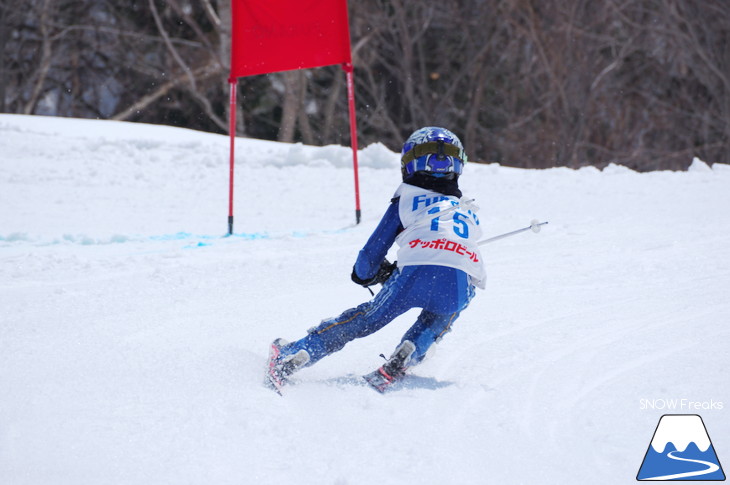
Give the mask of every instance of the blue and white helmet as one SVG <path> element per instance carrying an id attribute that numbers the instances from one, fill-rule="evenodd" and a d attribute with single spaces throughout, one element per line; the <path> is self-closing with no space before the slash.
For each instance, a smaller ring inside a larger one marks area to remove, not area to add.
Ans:
<path id="1" fill-rule="evenodd" d="M 454 173 L 457 177 L 462 173 L 463 167 L 467 160 L 462 143 L 456 135 L 447 129 L 439 127 L 424 127 L 412 133 L 403 146 L 401 153 L 401 166 L 404 179 L 417 172 L 425 172 L 429 175 L 439 177 Z"/>

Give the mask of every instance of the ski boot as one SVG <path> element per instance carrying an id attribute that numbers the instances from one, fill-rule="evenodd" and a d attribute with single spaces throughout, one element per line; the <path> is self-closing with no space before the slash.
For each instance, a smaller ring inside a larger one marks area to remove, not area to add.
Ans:
<path id="1" fill-rule="evenodd" d="M 410 340 L 404 340 L 397 348 L 385 364 L 378 369 L 364 376 L 363 377 L 367 383 L 379 392 L 383 393 L 400 378 L 404 375 L 408 367 L 408 361 L 415 350 L 415 346 Z"/>
<path id="2" fill-rule="evenodd" d="M 281 389 L 288 381 L 288 377 L 308 363 L 310 359 L 308 352 L 304 349 L 300 350 L 294 354 L 281 358 L 281 348 L 289 343 L 285 339 L 277 338 L 271 345 L 269 355 L 265 384 L 276 392 L 281 395 Z"/>

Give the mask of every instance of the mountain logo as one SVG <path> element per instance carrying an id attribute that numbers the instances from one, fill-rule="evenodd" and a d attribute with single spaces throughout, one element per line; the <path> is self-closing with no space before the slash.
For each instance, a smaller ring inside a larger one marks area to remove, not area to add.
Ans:
<path id="1" fill-rule="evenodd" d="M 666 481 L 670 480 L 717 481 L 724 481 L 726 478 L 702 419 L 699 415 L 680 415 L 668 414 L 661 417 L 636 478 L 639 481 Z"/>

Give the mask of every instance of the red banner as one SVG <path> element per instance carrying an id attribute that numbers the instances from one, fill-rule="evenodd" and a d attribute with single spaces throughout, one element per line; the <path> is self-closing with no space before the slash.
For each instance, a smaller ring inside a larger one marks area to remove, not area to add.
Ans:
<path id="1" fill-rule="evenodd" d="M 350 43 L 347 10 L 347 0 L 232 0 L 232 27 L 231 78 L 281 71 L 307 68 L 351 62 Z"/>

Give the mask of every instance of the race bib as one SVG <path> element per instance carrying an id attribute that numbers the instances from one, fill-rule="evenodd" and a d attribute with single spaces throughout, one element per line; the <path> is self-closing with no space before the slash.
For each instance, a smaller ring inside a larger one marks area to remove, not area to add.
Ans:
<path id="1" fill-rule="evenodd" d="M 483 289 L 487 277 L 477 243 L 482 235 L 475 207 L 464 204 L 456 196 L 450 196 L 402 183 L 395 195 L 400 197 L 398 211 L 405 230 L 395 239 L 399 246 L 398 255 L 398 266 L 419 265 L 438 265 L 456 268 L 464 271 L 473 277 L 474 283 Z"/>

